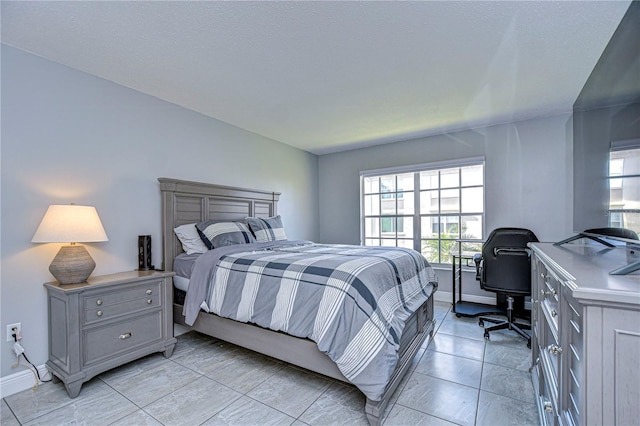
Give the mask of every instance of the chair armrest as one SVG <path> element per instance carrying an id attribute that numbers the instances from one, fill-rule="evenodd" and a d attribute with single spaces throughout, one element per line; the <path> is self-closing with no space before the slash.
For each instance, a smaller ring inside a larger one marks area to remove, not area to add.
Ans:
<path id="1" fill-rule="evenodd" d="M 482 255 L 481 253 L 477 253 L 473 255 L 473 260 L 476 266 L 476 275 L 475 277 L 477 281 L 481 281 L 482 271 Z"/>

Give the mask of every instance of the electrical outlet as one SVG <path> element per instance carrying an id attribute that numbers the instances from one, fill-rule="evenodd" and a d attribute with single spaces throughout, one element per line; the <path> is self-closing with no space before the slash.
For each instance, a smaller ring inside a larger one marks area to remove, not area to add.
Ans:
<path id="1" fill-rule="evenodd" d="M 12 336 L 14 333 L 13 329 L 15 328 L 17 329 L 18 341 L 21 337 L 21 323 L 16 323 L 12 324 L 8 324 L 6 329 L 7 331 L 7 339 L 5 339 L 9 342 L 13 342 L 14 340 L 13 336 Z"/>

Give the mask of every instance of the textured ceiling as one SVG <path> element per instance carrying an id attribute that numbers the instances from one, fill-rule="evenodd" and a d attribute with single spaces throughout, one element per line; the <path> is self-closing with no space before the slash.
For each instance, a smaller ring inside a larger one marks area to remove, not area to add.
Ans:
<path id="1" fill-rule="evenodd" d="M 301 149 L 320 154 L 456 130 L 568 112 L 629 5 L 630 1 L 566 2 L 221 2 L 52 2 L 2 1 L 2 42 L 104 78 Z"/>

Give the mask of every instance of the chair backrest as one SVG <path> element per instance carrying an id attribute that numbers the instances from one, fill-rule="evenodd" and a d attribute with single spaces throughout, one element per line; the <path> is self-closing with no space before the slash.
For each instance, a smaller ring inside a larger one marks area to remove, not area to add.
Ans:
<path id="1" fill-rule="evenodd" d="M 518 228 L 498 228 L 491 232 L 482 249 L 482 259 L 483 263 L 482 276 L 480 281 L 482 289 L 494 292 L 516 295 L 528 295 L 531 291 L 531 274 L 530 251 L 527 247 L 527 243 L 539 241 L 534 233 L 528 229 Z"/>

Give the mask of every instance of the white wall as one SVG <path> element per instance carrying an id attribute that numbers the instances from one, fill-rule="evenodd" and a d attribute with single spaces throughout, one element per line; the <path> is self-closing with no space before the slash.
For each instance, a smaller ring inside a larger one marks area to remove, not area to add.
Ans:
<path id="1" fill-rule="evenodd" d="M 494 228 L 507 226 L 524 227 L 533 230 L 541 241 L 557 241 L 572 234 L 572 124 L 570 113 L 556 116 L 482 128 L 321 156 L 319 162 L 320 242 L 360 244 L 359 171 L 481 156 L 485 156 L 485 237 Z M 439 271 L 441 291 L 451 291 L 451 276 L 448 270 Z M 470 284 L 463 289 L 471 293 L 483 294 L 469 275 L 463 279 Z"/>
<path id="2" fill-rule="evenodd" d="M 97 265 L 94 275 L 137 268 L 137 235 L 152 234 L 154 265 L 161 265 L 161 219 L 158 177 L 169 177 L 283 192 L 278 208 L 290 238 L 317 240 L 318 218 L 318 160 L 316 156 L 90 75 L 51 62 L 3 44 L 1 68 L 2 99 L 1 160 L 1 231 L 0 338 L 1 377 L 14 373 L 11 346 L 4 340 L 7 323 L 22 322 L 23 344 L 32 362 L 39 366 L 47 360 L 47 318 L 46 293 L 41 283 L 53 280 L 47 269 L 60 244 L 34 244 L 30 241 L 48 205 L 74 203 L 96 206 L 109 238 L 107 243 L 86 244 Z"/>

